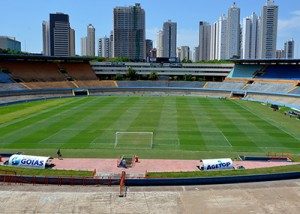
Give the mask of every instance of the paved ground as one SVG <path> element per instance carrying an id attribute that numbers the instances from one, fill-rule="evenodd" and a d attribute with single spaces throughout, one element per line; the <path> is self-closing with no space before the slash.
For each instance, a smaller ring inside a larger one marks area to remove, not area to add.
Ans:
<path id="1" fill-rule="evenodd" d="M 140 163 L 136 163 L 133 168 L 125 169 L 128 175 L 129 174 L 139 175 L 143 177 L 146 171 L 151 172 L 158 172 L 191 171 L 197 171 L 200 163 L 199 160 L 171 160 L 149 159 L 141 159 Z M 84 158 L 86 159 L 72 158 L 68 158 L 62 160 L 54 159 L 53 163 L 56 165 L 54 168 L 59 169 L 71 169 L 88 170 L 92 170 L 96 169 L 97 174 L 110 173 L 114 173 L 118 174 L 124 171 L 124 168 L 117 168 L 117 159 L 92 159 Z M 264 161 L 235 161 L 234 164 L 236 167 L 241 165 L 248 169 L 255 168 L 269 167 L 276 166 L 280 166 L 292 164 L 299 164 L 299 163 L 271 161 L 270 162 Z"/>
<path id="2" fill-rule="evenodd" d="M 271 213 L 298 214 L 300 210 L 300 179 L 293 180 L 254 183 L 200 186 L 160 187 L 130 187 L 127 192 L 127 196 L 122 198 L 118 197 L 118 187 L 90 187 L 58 186 L 6 185 L 0 184 L 0 212 L 3 213 L 162 213 L 166 214 L 171 213 L 215 213 L 219 214 L 248 213 Z"/>

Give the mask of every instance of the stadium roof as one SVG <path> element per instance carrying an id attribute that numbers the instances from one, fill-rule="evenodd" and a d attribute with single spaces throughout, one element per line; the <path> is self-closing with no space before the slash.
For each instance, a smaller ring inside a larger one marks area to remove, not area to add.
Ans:
<path id="1" fill-rule="evenodd" d="M 51 61 L 70 62 L 87 62 L 92 60 L 95 58 L 87 57 L 58 57 L 52 56 L 34 55 L 16 55 L 4 54 L 0 54 L 0 61 Z"/>
<path id="2" fill-rule="evenodd" d="M 300 59 L 234 59 L 236 60 L 231 60 L 236 64 L 266 64 L 264 65 L 273 64 L 284 64 L 282 65 L 291 64 L 296 64 L 296 65 L 300 64 Z"/>

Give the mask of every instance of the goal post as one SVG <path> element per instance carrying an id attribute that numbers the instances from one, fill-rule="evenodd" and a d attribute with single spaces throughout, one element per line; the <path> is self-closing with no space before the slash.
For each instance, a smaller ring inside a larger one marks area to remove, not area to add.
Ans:
<path id="1" fill-rule="evenodd" d="M 151 149 L 153 146 L 153 132 L 116 132 L 115 135 L 115 139 L 114 148 L 122 148 L 127 149 L 125 148 L 132 149 Z"/>

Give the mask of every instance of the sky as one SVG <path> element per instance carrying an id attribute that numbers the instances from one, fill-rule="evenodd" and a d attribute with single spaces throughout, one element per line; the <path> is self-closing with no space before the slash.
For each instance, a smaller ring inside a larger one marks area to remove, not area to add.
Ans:
<path id="1" fill-rule="evenodd" d="M 254 12 L 260 15 L 262 7 L 267 0 L 165 0 L 62 0 L 0 0 L 1 17 L 0 20 L 0 35 L 11 36 L 22 42 L 22 51 L 41 53 L 42 49 L 42 20 L 49 20 L 49 13 L 62 12 L 69 15 L 71 27 L 75 29 L 76 37 L 76 54 L 80 54 L 80 38 L 86 36 L 86 26 L 91 23 L 96 28 L 96 40 L 101 37 L 108 36 L 113 27 L 113 8 L 117 6 L 128 6 L 140 3 L 146 14 L 146 38 L 153 40 L 155 45 L 158 30 L 162 28 L 163 22 L 170 20 L 177 22 L 177 46 L 189 45 L 191 49 L 198 45 L 198 33 L 199 29 L 198 25 L 199 21 L 215 22 L 222 14 L 227 14 L 228 9 L 235 1 L 241 9 L 241 20 Z M 291 38 L 295 39 L 295 52 L 296 58 L 300 58 L 300 0 L 274 0 L 279 7 L 278 38 L 277 49 L 282 49 L 285 41 Z"/>

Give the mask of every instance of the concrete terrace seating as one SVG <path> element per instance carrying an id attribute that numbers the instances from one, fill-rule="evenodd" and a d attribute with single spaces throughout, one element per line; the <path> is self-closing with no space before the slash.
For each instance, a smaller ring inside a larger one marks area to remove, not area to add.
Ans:
<path id="1" fill-rule="evenodd" d="M 75 80 L 98 80 L 97 76 L 96 75 L 92 69 L 89 63 L 62 63 L 58 66 L 61 68 L 64 68 L 71 77 Z"/>
<path id="2" fill-rule="evenodd" d="M 18 83 L 0 83 L 0 91 L 10 91 L 19 90 L 23 90 L 28 89 L 26 88 L 22 85 Z"/>
<path id="3" fill-rule="evenodd" d="M 255 94 L 246 94 L 248 95 L 244 98 L 247 100 L 257 101 L 266 103 L 270 103 L 292 107 L 300 109 L 300 97 L 296 97 L 282 96 L 277 95 Z"/>
<path id="4" fill-rule="evenodd" d="M 231 91 L 238 90 L 242 90 L 245 85 L 245 83 L 243 82 L 207 82 L 207 83 L 204 87 L 204 88 L 213 89 L 229 90 Z"/>
<path id="5" fill-rule="evenodd" d="M 38 62 L 2 62 L 1 66 L 7 69 L 11 74 L 13 78 L 18 79 L 19 79 L 25 82 L 42 81 L 63 81 L 65 80 L 64 76 L 60 73 L 55 63 L 50 63 L 46 62 L 42 63 Z"/>
<path id="6" fill-rule="evenodd" d="M 95 80 L 90 80 L 88 81 L 75 81 L 75 84 L 80 88 L 103 88 L 101 87 L 112 88 L 117 87 L 116 83 L 115 81 L 107 80 L 108 81 L 104 80 L 103 81 Z"/>
<path id="7" fill-rule="evenodd" d="M 28 88 L 33 89 L 52 89 L 69 88 L 76 88 L 76 87 L 72 82 L 64 81 L 60 81 L 58 82 L 28 82 L 24 83 Z"/>
<path id="8" fill-rule="evenodd" d="M 205 82 L 200 82 L 196 81 L 190 82 L 192 81 L 169 81 L 168 83 L 168 87 L 174 87 L 189 88 L 203 88 L 203 87 L 205 84 Z"/>
<path id="9" fill-rule="evenodd" d="M 267 92 L 270 93 L 287 93 L 294 88 L 294 84 L 292 83 L 278 83 L 260 82 L 254 82 L 253 84 L 249 84 L 243 89 L 246 91 Z"/>
<path id="10" fill-rule="evenodd" d="M 119 88 L 120 87 L 130 87 L 134 88 L 135 87 L 145 88 L 150 87 L 168 87 L 167 81 L 118 81 L 117 83 Z"/>
<path id="11" fill-rule="evenodd" d="M 297 88 L 289 92 L 291 94 L 300 94 L 300 87 L 297 87 Z"/>
<path id="12" fill-rule="evenodd" d="M 194 82 L 190 81 L 144 81 L 140 80 L 142 81 L 117 81 L 118 88 L 119 87 L 131 87 L 150 88 L 166 88 L 170 87 L 187 88 L 201 88 L 204 86 L 205 82 L 201 82 L 195 81 Z"/>

